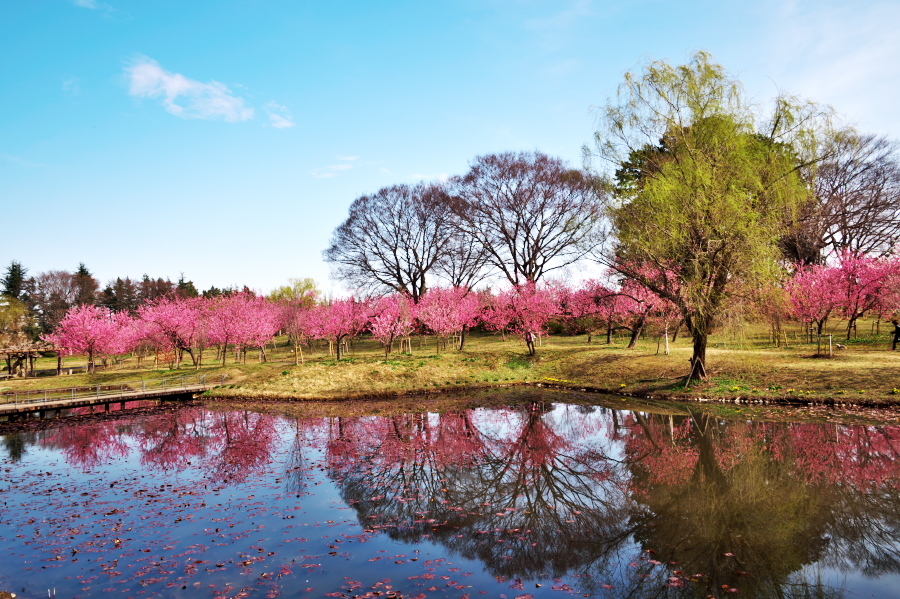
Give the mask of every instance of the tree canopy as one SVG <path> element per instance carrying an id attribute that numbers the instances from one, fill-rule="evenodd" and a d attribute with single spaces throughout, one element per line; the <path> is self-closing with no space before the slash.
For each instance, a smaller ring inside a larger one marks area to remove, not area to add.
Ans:
<path id="1" fill-rule="evenodd" d="M 439 184 L 423 184 L 413 185 L 397 185 L 384 188 L 373 194 L 359 197 L 350 206 L 348 218 L 334 232 L 330 247 L 323 253 L 325 260 L 334 264 L 336 277 L 364 290 L 392 290 L 408 295 L 416 301 L 424 294 L 428 286 L 428 276 L 438 262 L 453 233 L 450 223 L 450 215 L 446 207 L 447 194 Z"/>
<path id="2" fill-rule="evenodd" d="M 603 214 L 603 194 L 597 180 L 584 171 L 568 168 L 563 161 L 539 152 L 521 152 L 496 154 L 476 157 L 465 176 L 456 178 L 452 185 L 455 224 L 469 244 L 482 248 L 487 261 L 514 286 L 538 281 L 548 272 L 573 264 L 585 256 L 597 244 L 599 227 Z"/>
<path id="3" fill-rule="evenodd" d="M 600 259 L 677 306 L 695 342 L 689 379 L 706 377 L 706 343 L 726 300 L 739 285 L 775 276 L 780 256 L 778 244 L 794 214 L 809 201 L 812 193 L 801 177 L 809 128 L 815 121 L 816 107 L 780 98 L 770 119 L 758 119 L 744 98 L 740 83 L 705 53 L 697 53 L 687 65 L 674 66 L 662 61 L 649 63 L 641 74 L 627 73 L 616 102 L 602 108 L 602 126 L 596 134 L 596 153 L 616 168 L 616 194 L 610 213 L 615 240 Z"/>

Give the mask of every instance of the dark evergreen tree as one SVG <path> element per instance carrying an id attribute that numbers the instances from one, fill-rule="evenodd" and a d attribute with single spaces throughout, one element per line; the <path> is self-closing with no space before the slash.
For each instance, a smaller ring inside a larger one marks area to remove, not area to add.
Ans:
<path id="1" fill-rule="evenodd" d="M 2 294 L 16 299 L 25 300 L 24 296 L 27 268 L 22 267 L 20 262 L 13 260 L 7 269 L 4 277 L 0 281 L 2 284 Z"/>

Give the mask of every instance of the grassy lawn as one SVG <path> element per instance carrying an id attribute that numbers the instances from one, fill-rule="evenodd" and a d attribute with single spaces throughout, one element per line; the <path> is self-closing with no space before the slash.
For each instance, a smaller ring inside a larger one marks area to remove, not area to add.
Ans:
<path id="1" fill-rule="evenodd" d="M 689 338 L 683 334 L 671 347 L 670 356 L 657 351 L 657 339 L 642 339 L 634 349 L 625 349 L 626 338 L 618 338 L 609 346 L 602 340 L 588 344 L 585 336 L 546 336 L 535 357 L 527 357 L 522 340 L 484 333 L 471 334 L 464 351 L 437 350 L 434 338 L 413 339 L 413 354 L 392 353 L 387 359 L 378 342 L 368 339 L 356 340 L 346 358 L 338 363 L 323 344 L 305 351 L 305 363 L 296 366 L 286 339 L 278 338 L 275 349 L 269 345 L 267 363 L 259 363 L 258 352 L 250 351 L 245 364 L 236 364 L 232 353 L 224 366 L 214 361 L 215 350 L 206 350 L 201 374 L 229 376 L 226 385 L 209 393 L 221 398 L 279 399 L 296 398 L 321 400 L 383 397 L 538 382 L 589 387 L 654 397 L 783 399 L 798 401 L 832 399 L 849 403 L 900 404 L 900 352 L 891 352 L 889 334 L 872 335 L 870 323 L 862 323 L 858 330 L 867 332 L 829 358 L 815 357 L 816 347 L 789 333 L 786 346 L 773 347 L 763 327 L 747 327 L 736 342 L 734 334 L 712 336 L 708 354 L 709 380 L 685 390 L 684 380 L 691 351 Z M 197 373 L 189 361 L 178 370 L 169 369 L 167 364 L 155 369 L 151 358 L 140 367 L 134 357 L 92 374 L 0 380 L 0 389 L 16 390 L 79 386 L 175 377 Z M 38 361 L 37 369 L 55 369 L 57 359 L 50 357 Z M 84 358 L 68 357 L 65 367 L 84 365 Z"/>

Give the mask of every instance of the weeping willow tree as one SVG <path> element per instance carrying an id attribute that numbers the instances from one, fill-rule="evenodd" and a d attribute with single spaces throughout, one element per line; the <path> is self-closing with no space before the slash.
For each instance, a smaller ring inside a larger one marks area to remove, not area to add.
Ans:
<path id="1" fill-rule="evenodd" d="M 601 126 L 595 136 L 595 148 L 586 153 L 605 159 L 615 173 L 614 196 L 609 213 L 616 241 L 600 255 L 601 260 L 677 306 L 693 339 L 693 353 L 688 381 L 707 378 L 706 355 L 708 339 L 730 296 L 737 290 L 778 276 L 779 242 L 797 211 L 813 197 L 805 176 L 814 162 L 815 144 L 825 113 L 814 105 L 783 97 L 776 100 L 774 112 L 764 119 L 745 101 L 741 84 L 705 53 L 696 53 L 687 65 L 673 66 L 663 61 L 648 64 L 641 74 L 628 73 L 615 101 L 601 109 Z"/>

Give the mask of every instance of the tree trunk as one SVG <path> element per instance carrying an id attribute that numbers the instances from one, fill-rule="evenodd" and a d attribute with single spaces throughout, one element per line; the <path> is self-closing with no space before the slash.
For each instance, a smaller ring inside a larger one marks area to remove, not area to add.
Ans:
<path id="1" fill-rule="evenodd" d="M 468 326 L 464 326 L 461 332 L 460 337 L 459 351 L 463 351 L 465 347 L 466 336 L 468 330 Z"/>
<path id="2" fill-rule="evenodd" d="M 186 352 L 188 353 L 192 361 L 192 365 L 197 366 L 197 359 L 192 348 L 182 348 L 180 357 L 179 358 L 179 365 L 183 357 L 183 353 Z"/>
<path id="3" fill-rule="evenodd" d="M 342 356 L 341 341 L 342 337 L 338 336 L 335 341 L 336 353 L 336 358 L 339 362 L 341 360 Z"/>
<path id="4" fill-rule="evenodd" d="M 534 337 L 529 331 L 525 336 L 525 339 L 528 350 L 528 355 L 532 356 L 536 355 L 536 350 L 535 346 Z"/>
<path id="5" fill-rule="evenodd" d="M 674 330 L 674 332 L 671 340 L 673 344 L 677 341 L 678 334 L 684 323 L 684 318 L 682 318 L 677 324 Z"/>
<path id="6" fill-rule="evenodd" d="M 696 328 L 693 334 L 693 352 L 691 360 L 691 371 L 687 383 L 694 381 L 701 381 L 707 379 L 706 360 L 706 353 L 708 341 L 708 333 L 704 330 L 700 330 Z"/>
<path id="7" fill-rule="evenodd" d="M 846 341 L 851 341 L 852 334 L 856 328 L 856 323 L 857 317 L 853 317 L 848 321 Z"/>
<path id="8" fill-rule="evenodd" d="M 627 349 L 634 349 L 645 324 L 646 320 L 646 316 L 642 315 L 638 320 L 634 327 L 632 328 L 632 332 L 629 344 L 628 343 Z"/>

